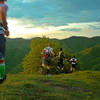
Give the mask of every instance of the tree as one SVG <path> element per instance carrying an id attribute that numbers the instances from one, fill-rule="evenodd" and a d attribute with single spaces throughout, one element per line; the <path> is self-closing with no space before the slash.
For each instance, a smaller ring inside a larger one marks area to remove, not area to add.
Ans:
<path id="1" fill-rule="evenodd" d="M 31 42 L 31 49 L 28 55 L 26 55 L 23 61 L 23 63 L 24 73 L 29 74 L 34 74 L 39 73 L 41 68 L 42 58 L 43 58 L 41 52 L 44 48 L 48 46 L 48 42 L 49 43 L 52 45 L 52 49 L 53 48 L 55 53 L 57 53 L 58 52 L 60 47 L 60 43 L 56 40 L 50 40 L 48 37 L 47 39 L 44 35 L 44 37 L 40 39 L 41 38 L 34 38 Z M 52 58 L 51 73 L 55 73 L 56 69 L 55 71 L 57 65 L 57 61 L 55 57 L 52 57 Z M 68 59 L 70 56 L 70 54 L 66 53 L 65 54 Z M 68 66 L 68 63 L 65 63 L 65 66 Z"/>

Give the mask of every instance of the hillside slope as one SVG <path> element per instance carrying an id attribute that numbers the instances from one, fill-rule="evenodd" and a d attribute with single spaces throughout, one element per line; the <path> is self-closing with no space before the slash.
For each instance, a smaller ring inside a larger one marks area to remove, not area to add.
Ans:
<path id="1" fill-rule="evenodd" d="M 67 74 L 64 76 L 60 75 L 54 76 L 49 77 L 49 78 L 45 76 L 33 75 L 22 75 L 18 74 L 14 75 L 8 75 L 8 78 L 4 83 L 0 84 L 0 100 L 100 100 L 100 72 L 88 71 L 84 71 L 82 72 L 78 72 L 71 74 Z"/>
<path id="2" fill-rule="evenodd" d="M 18 38 L 16 39 L 7 39 L 6 50 L 6 66 L 7 64 L 6 68 L 7 74 L 9 72 L 10 74 L 10 72 L 14 73 L 17 72 L 17 68 L 19 70 L 23 70 L 18 67 L 21 65 L 23 59 L 28 52 L 29 52 L 30 48 L 30 41 L 32 40 L 20 39 L 22 38 Z M 14 72 L 13 70 L 14 68 Z"/>
<path id="3" fill-rule="evenodd" d="M 96 45 L 96 46 L 86 49 L 80 52 L 78 55 L 83 67 L 83 69 L 94 70 L 100 70 L 100 45 Z"/>
<path id="4" fill-rule="evenodd" d="M 100 44 L 100 37 L 95 37 L 91 38 L 85 37 L 76 37 L 74 36 L 69 38 L 61 40 L 60 41 L 60 42 L 63 48 L 66 48 L 64 49 L 69 50 L 74 53 L 77 53 L 83 50 L 94 46 Z"/>

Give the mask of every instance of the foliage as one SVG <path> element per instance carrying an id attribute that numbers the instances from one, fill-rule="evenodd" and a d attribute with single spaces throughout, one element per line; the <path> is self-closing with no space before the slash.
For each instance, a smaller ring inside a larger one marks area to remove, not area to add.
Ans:
<path id="1" fill-rule="evenodd" d="M 59 41 L 58 43 L 56 40 L 52 40 L 52 41 L 48 38 L 44 37 L 40 39 L 38 38 L 36 38 L 31 41 L 31 50 L 28 55 L 24 58 L 23 63 L 24 73 L 30 74 L 39 73 L 40 72 L 43 56 L 42 58 L 41 52 L 44 48 L 48 46 L 48 42 L 49 43 L 51 44 L 53 49 L 54 49 L 54 53 L 58 54 L 56 53 L 59 51 L 60 47 Z M 51 69 L 51 73 L 56 73 L 57 61 L 57 60 L 53 55 L 52 57 L 52 62 Z M 68 52 L 64 51 L 65 53 L 65 55 L 67 59 L 71 56 Z M 69 67 L 69 64 L 67 63 L 63 64 L 66 66 L 64 67 Z M 45 67 L 44 73 L 46 73 L 46 69 Z"/>
<path id="2" fill-rule="evenodd" d="M 100 70 L 100 66 L 99 68 L 100 62 L 100 45 L 96 45 L 96 46 L 89 48 L 85 50 L 84 50 L 78 54 L 79 58 L 82 63 L 83 68 L 81 69 L 87 70 L 85 69 L 90 70 Z M 87 53 L 87 51 L 88 51 L 88 52 Z"/>
<path id="3" fill-rule="evenodd" d="M 15 72 L 16 68 L 19 69 L 16 67 L 20 65 L 21 68 L 18 68 L 20 69 L 16 72 L 18 72 L 22 71 L 22 67 L 21 64 L 24 57 L 29 51 L 30 50 L 29 43 L 30 45 L 30 40 L 22 39 L 18 38 L 14 39 L 11 39 L 7 38 L 6 44 L 7 42 L 6 47 L 6 59 L 5 57 L 6 61 L 6 73 L 15 73 L 16 71 Z"/>

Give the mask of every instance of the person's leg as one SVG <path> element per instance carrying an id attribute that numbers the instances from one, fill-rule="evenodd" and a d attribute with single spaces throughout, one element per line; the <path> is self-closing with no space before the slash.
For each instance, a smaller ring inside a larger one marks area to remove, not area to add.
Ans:
<path id="1" fill-rule="evenodd" d="M 58 59 L 57 67 L 56 70 L 56 74 L 58 74 L 60 69 L 60 60 Z"/>
<path id="2" fill-rule="evenodd" d="M 64 71 L 64 64 L 62 59 L 61 61 L 61 65 L 62 69 L 61 67 L 62 72 L 63 76 L 65 72 Z"/>
<path id="3" fill-rule="evenodd" d="M 50 68 L 51 62 L 51 58 L 48 58 L 47 61 L 47 75 L 50 76 Z"/>
<path id="4" fill-rule="evenodd" d="M 46 64 L 46 59 L 44 57 L 42 63 L 40 73 L 42 73 L 44 68 Z"/>
<path id="5" fill-rule="evenodd" d="M 5 54 L 5 43 L 6 41 L 4 36 L 2 35 L 0 35 L 0 79 L 3 79 L 5 74 L 5 58 L 4 60 Z"/>
<path id="6" fill-rule="evenodd" d="M 41 68 L 42 67 L 46 66 L 45 65 L 45 58 L 43 56 Z"/>
<path id="7" fill-rule="evenodd" d="M 2 80 L 4 78 L 5 74 L 5 64 L 3 63 L 4 64 L 0 64 L 0 80 Z"/>
<path id="8" fill-rule="evenodd" d="M 73 72 L 76 72 L 76 65 L 74 63 L 73 68 Z"/>
<path id="9" fill-rule="evenodd" d="M 70 67 L 70 71 L 72 74 L 73 70 L 73 63 L 72 66 Z"/>
<path id="10" fill-rule="evenodd" d="M 50 67 L 51 66 L 47 65 L 47 75 L 50 74 Z"/>

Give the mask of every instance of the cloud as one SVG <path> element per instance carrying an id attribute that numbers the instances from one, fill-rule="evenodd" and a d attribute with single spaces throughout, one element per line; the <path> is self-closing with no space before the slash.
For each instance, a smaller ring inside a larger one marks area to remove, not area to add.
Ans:
<path id="1" fill-rule="evenodd" d="M 91 26 L 92 29 L 96 30 L 100 30 L 100 26 Z"/>
<path id="2" fill-rule="evenodd" d="M 48 36 L 51 38 L 56 38 L 60 39 L 75 35 L 76 36 L 89 36 L 87 37 L 96 36 L 100 36 L 100 0 L 8 0 L 7 3 L 9 7 L 8 12 L 8 19 L 9 27 L 11 35 L 10 36 L 11 38 L 20 37 L 27 38 L 36 37 L 36 36 L 40 37 L 44 35 Z"/>
<path id="3" fill-rule="evenodd" d="M 90 25 L 90 29 L 96 30 L 100 30 L 100 22 L 96 23 L 94 25 Z"/>
<path id="4" fill-rule="evenodd" d="M 8 18 L 8 22 L 10 33 L 10 38 L 19 38 L 17 37 L 25 38 L 40 37 L 44 36 L 43 35 L 47 36 L 51 38 L 56 38 L 61 39 L 66 38 L 72 36 L 87 36 L 89 37 L 96 36 L 100 35 L 100 30 L 96 29 L 93 28 L 96 27 L 100 25 L 100 22 L 96 22 L 80 23 L 67 23 L 66 25 L 66 23 L 63 25 L 54 26 L 54 25 L 43 24 L 39 26 L 34 24 L 33 24 L 32 20 L 28 19 L 24 19 Z M 92 26 L 94 27 L 91 27 Z"/>
<path id="5" fill-rule="evenodd" d="M 8 3 L 9 8 L 8 12 L 8 16 L 13 18 L 14 17 L 21 19 L 22 18 L 28 18 L 34 21 L 34 24 L 41 25 L 46 23 L 46 24 L 58 26 L 59 25 L 64 25 L 65 22 L 69 23 L 80 22 L 78 23 L 87 22 L 91 22 L 100 20 L 100 8 L 99 3 L 100 5 L 100 0 L 8 0 L 7 5 Z"/>

